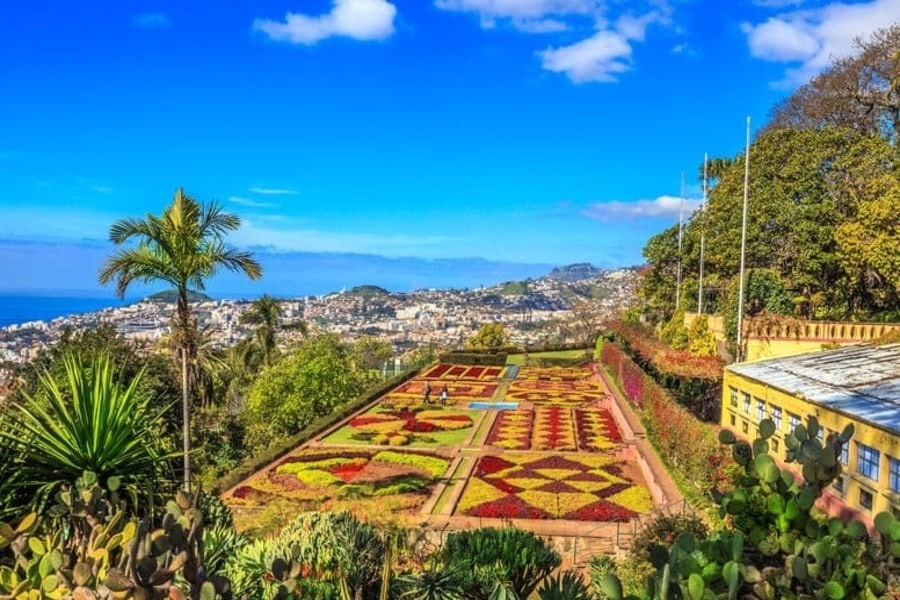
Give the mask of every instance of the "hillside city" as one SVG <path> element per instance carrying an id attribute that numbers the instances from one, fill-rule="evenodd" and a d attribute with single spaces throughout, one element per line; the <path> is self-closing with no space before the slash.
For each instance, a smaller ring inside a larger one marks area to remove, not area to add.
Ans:
<path id="1" fill-rule="evenodd" d="M 503 324 L 513 344 L 523 347 L 539 346 L 548 342 L 561 343 L 578 341 L 579 320 L 590 320 L 580 325 L 590 326 L 631 302 L 636 290 L 637 272 L 631 268 L 605 270 L 580 263 L 556 269 L 545 277 L 523 282 L 510 282 L 472 290 L 419 290 L 407 293 L 391 293 L 375 286 L 363 286 L 337 293 L 280 300 L 284 324 L 303 322 L 313 331 L 335 333 L 348 343 L 362 335 L 369 335 L 391 342 L 398 362 L 406 351 L 428 343 L 440 347 L 458 347 L 484 323 L 497 322 Z M 42 350 L 50 346 L 68 329 L 75 331 L 110 323 L 126 338 L 140 345 L 158 345 L 169 335 L 173 303 L 155 300 L 151 297 L 126 306 L 32 322 L 10 325 L 0 330 L 0 400 L 7 393 L 14 366 L 27 363 Z M 193 303 L 201 328 L 206 331 L 213 346 L 227 347 L 251 335 L 251 327 L 241 323 L 241 316 L 252 302 L 244 299 L 209 299 Z M 286 345 L 296 341 L 303 334 L 288 328 L 283 335 Z"/>

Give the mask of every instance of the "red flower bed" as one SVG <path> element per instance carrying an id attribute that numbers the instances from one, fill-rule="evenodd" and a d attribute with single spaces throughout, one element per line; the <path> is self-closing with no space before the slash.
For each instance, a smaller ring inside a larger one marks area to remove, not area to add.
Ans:
<path id="1" fill-rule="evenodd" d="M 482 477 L 496 473 L 513 466 L 515 464 L 495 456 L 484 456 L 481 459 L 476 470 L 476 476 Z"/>
<path id="2" fill-rule="evenodd" d="M 422 373 L 422 377 L 431 378 L 439 378 L 447 372 L 451 367 L 451 365 L 446 363 L 440 363 L 423 374 Z"/>
<path id="3" fill-rule="evenodd" d="M 498 500 L 484 503 L 474 508 L 467 513 L 472 516 L 487 518 L 499 518 L 540 519 L 546 519 L 550 517 L 548 513 L 525 502 L 514 495 L 508 495 Z"/>
<path id="4" fill-rule="evenodd" d="M 574 417 L 579 449 L 588 452 L 598 452 L 607 450 L 622 443 L 621 433 L 610 412 L 603 408 L 595 408 L 574 408 Z"/>
<path id="5" fill-rule="evenodd" d="M 606 522 L 627 521 L 639 515 L 638 514 L 624 507 L 603 500 L 599 500 L 594 503 L 567 514 L 565 519 L 584 521 L 602 521 Z"/>
<path id="6" fill-rule="evenodd" d="M 345 464 L 337 465 L 328 470 L 329 472 L 345 482 L 351 482 L 356 476 L 366 465 L 365 463 L 351 463 L 349 464 Z"/>
<path id="7" fill-rule="evenodd" d="M 536 453 L 509 452 L 501 456 L 487 456 L 480 459 L 456 506 L 457 514 L 472 516 L 503 518 L 596 520 L 622 521 L 649 511 L 653 504 L 649 491 L 645 487 L 616 474 L 614 458 L 594 455 L 543 455 Z"/>
<path id="8" fill-rule="evenodd" d="M 257 492 L 255 489 L 249 486 L 244 485 L 236 488 L 232 494 L 235 498 L 246 499 Z"/>
<path id="9" fill-rule="evenodd" d="M 522 410 L 504 410 L 499 412 L 485 441 L 485 445 L 511 449 L 526 450 L 530 448 L 531 442 L 531 435 L 534 415 L 533 411 L 521 409 Z M 521 424 L 514 422 L 521 420 Z"/>

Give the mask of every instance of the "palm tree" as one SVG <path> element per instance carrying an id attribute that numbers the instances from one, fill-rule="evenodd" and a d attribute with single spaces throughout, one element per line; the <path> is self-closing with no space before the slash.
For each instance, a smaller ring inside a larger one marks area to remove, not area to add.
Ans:
<path id="1" fill-rule="evenodd" d="M 282 312 L 280 301 L 266 294 L 253 301 L 249 309 L 241 315 L 240 322 L 256 326 L 255 334 L 257 339 L 257 344 L 262 352 L 263 362 L 266 366 L 270 366 L 277 351 L 277 341 L 276 337 Z"/>
<path id="2" fill-rule="evenodd" d="M 188 296 L 189 289 L 203 291 L 206 280 L 222 269 L 244 273 L 253 281 L 261 276 L 262 268 L 249 252 L 239 251 L 226 247 L 224 240 L 227 233 L 238 229 L 241 221 L 237 215 L 224 212 L 217 203 L 202 204 L 186 195 L 180 187 L 175 193 L 173 203 L 165 209 L 161 217 L 149 214 L 143 219 L 133 218 L 119 220 L 110 227 L 110 240 L 118 245 L 133 239 L 139 240 L 137 246 L 121 249 L 102 266 L 98 276 L 101 284 L 106 285 L 115 278 L 120 299 L 133 281 L 148 282 L 163 281 L 173 286 L 177 292 L 174 336 L 176 345 L 180 348 L 182 371 L 184 488 L 190 490 L 190 391 L 188 377 L 188 366 L 194 346 L 192 331 L 194 327 Z"/>

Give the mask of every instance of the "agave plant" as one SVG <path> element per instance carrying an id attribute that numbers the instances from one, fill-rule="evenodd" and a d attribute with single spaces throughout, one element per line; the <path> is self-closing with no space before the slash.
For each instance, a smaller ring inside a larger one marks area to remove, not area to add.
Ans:
<path id="1" fill-rule="evenodd" d="M 124 386 L 116 381 L 114 366 L 108 357 L 100 357 L 85 365 L 78 356 L 69 355 L 64 358 L 66 377 L 61 382 L 45 372 L 40 375 L 41 394 L 26 395 L 23 403 L 14 405 L 3 415 L 0 436 L 13 452 L 14 459 L 6 464 L 1 475 L 15 474 L 14 492 L 27 495 L 31 508 L 40 511 L 58 489 L 71 486 L 86 471 L 94 472 L 102 483 L 115 476 L 132 500 L 134 509 L 139 502 L 144 507 L 154 505 L 153 498 L 165 489 L 165 480 L 172 478 L 167 461 L 174 455 L 166 451 L 162 420 L 163 410 L 151 406 L 148 399 L 137 393 L 142 372 Z"/>
<path id="2" fill-rule="evenodd" d="M 440 569 L 436 568 L 429 568 L 416 573 L 405 573 L 398 578 L 399 587 L 401 591 L 399 597 L 403 600 L 464 600 L 467 596 L 458 571 L 453 568 Z"/>
<path id="3" fill-rule="evenodd" d="M 566 571 L 547 578 L 537 590 L 539 600 L 592 600 L 594 596 L 580 575 L 571 571 Z"/>

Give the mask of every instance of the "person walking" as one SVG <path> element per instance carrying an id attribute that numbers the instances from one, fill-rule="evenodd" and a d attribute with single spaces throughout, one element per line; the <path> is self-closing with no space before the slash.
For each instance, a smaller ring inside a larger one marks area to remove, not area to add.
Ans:
<path id="1" fill-rule="evenodd" d="M 426 382 L 424 390 L 424 403 L 426 404 L 431 404 L 430 397 L 432 389 L 430 383 L 431 382 Z"/>
<path id="2" fill-rule="evenodd" d="M 446 406 L 446 405 L 448 398 L 448 389 L 446 384 L 444 384 L 440 392 L 440 398 L 441 406 Z"/>

